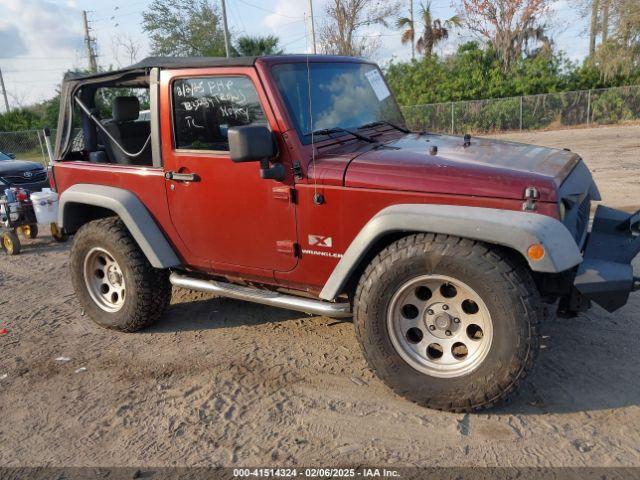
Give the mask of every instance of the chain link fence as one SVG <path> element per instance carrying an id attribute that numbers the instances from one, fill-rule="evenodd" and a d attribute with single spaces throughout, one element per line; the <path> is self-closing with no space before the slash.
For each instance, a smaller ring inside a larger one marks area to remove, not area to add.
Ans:
<path id="1" fill-rule="evenodd" d="M 605 125 L 640 120 L 640 86 L 621 87 L 493 99 L 406 106 L 402 107 L 408 126 L 412 129 L 456 134 L 475 133 L 487 133 L 518 130 L 554 129 L 576 126 Z"/>
<path id="2" fill-rule="evenodd" d="M 38 162 L 44 165 L 48 164 L 48 158 L 44 134 L 43 130 L 24 130 L 26 131 L 4 132 L 0 132 L 0 152 L 13 155 L 16 159 L 33 161 Z M 52 130 L 51 135 L 52 142 L 55 137 L 55 130 Z"/>

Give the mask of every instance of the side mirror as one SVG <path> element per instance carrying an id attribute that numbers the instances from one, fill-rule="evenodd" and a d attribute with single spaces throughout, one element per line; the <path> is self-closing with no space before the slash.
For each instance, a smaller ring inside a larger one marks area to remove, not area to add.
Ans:
<path id="1" fill-rule="evenodd" d="M 261 178 L 281 181 L 285 179 L 286 175 L 284 166 L 280 163 L 275 163 L 272 166 L 269 162 L 277 156 L 277 149 L 273 135 L 267 127 L 258 125 L 246 125 L 248 126 L 232 127 L 228 129 L 228 136 L 230 155 L 232 161 L 238 163 L 260 161 L 260 174 Z"/>
<path id="2" fill-rule="evenodd" d="M 7 156 L 12 159 L 13 159 L 17 158 L 15 156 L 15 154 L 11 153 L 7 153 Z"/>
<path id="3" fill-rule="evenodd" d="M 272 159 L 277 153 L 273 136 L 271 132 L 267 127 L 259 125 L 246 125 L 248 126 L 232 127 L 228 129 L 228 137 L 231 161 L 239 163 L 242 162 L 252 162 Z"/>

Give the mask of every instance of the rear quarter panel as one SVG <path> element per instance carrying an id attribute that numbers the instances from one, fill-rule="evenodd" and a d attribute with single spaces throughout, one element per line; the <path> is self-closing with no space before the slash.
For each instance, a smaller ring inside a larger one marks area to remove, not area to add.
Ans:
<path id="1" fill-rule="evenodd" d="M 163 170 L 158 168 L 125 166 L 121 165 L 103 165 L 72 161 L 70 162 L 58 162 L 53 166 L 57 192 L 61 194 L 72 185 L 81 184 L 94 184 L 122 188 L 135 194 L 145 206 L 180 258 L 184 260 L 180 254 L 183 245 L 170 220 L 167 199 L 165 193 L 165 182 Z"/>

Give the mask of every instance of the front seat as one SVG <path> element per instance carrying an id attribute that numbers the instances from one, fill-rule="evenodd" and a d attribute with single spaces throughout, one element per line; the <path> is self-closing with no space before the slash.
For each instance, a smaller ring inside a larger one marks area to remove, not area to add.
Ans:
<path id="1" fill-rule="evenodd" d="M 114 99 L 112 106 L 112 119 L 103 122 L 103 126 L 115 140 L 128 152 L 134 154 L 138 152 L 147 144 L 143 152 L 135 158 L 122 152 L 104 132 L 99 131 L 99 136 L 112 163 L 128 165 L 152 165 L 150 142 L 146 143 L 150 134 L 150 121 L 138 121 L 140 106 L 138 98 L 134 96 L 121 96 Z"/>

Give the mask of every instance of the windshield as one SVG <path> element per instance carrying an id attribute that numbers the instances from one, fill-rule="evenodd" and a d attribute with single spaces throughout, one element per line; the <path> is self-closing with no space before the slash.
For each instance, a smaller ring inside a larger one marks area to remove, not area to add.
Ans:
<path id="1" fill-rule="evenodd" d="M 0 150 L 0 161 L 5 160 L 11 160 L 11 157 L 10 157 L 2 152 Z"/>
<path id="2" fill-rule="evenodd" d="M 312 131 L 336 129 L 354 129 L 375 122 L 383 121 L 401 125 L 405 123 L 397 103 L 388 88 L 379 70 L 375 65 L 358 63 L 309 63 L 309 73 L 306 63 L 276 65 L 273 70 L 278 87 L 303 142 L 310 143 Z M 311 80 L 311 90 L 309 87 L 309 76 Z M 309 103 L 309 89 L 312 96 Z M 311 116 L 309 111 L 311 102 Z"/>

